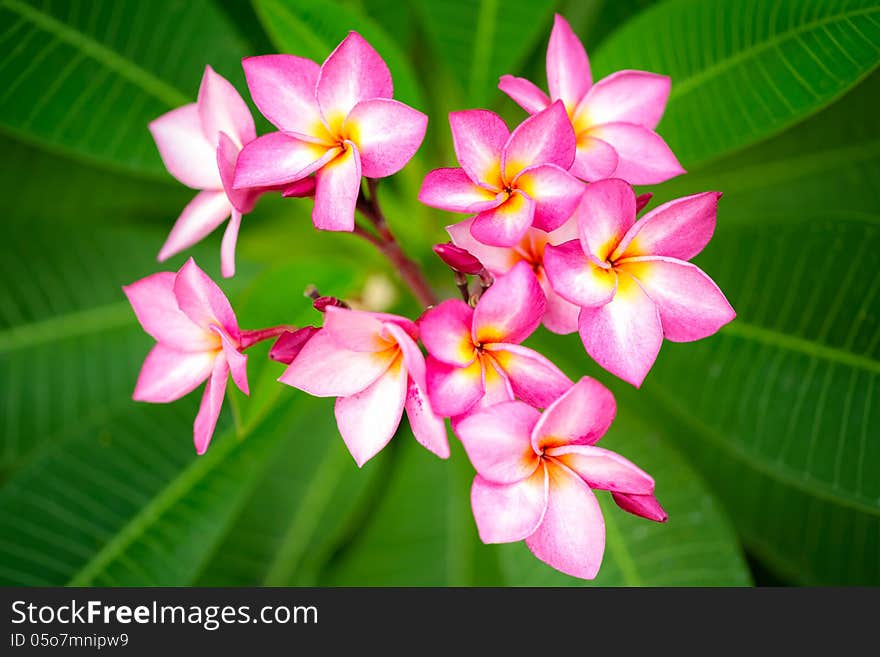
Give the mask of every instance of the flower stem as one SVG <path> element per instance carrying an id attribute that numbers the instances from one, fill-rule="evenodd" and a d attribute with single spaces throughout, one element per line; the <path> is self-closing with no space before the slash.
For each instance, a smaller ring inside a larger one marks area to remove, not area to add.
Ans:
<path id="1" fill-rule="evenodd" d="M 244 330 L 240 332 L 240 338 L 239 343 L 242 350 L 246 349 L 258 343 L 278 336 L 286 332 L 292 332 L 297 330 L 297 327 L 289 325 L 281 325 L 263 329 L 251 330 Z"/>

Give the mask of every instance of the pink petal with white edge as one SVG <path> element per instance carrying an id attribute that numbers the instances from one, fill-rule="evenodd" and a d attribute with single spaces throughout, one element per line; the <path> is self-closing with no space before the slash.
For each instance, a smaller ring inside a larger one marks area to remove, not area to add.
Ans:
<path id="1" fill-rule="evenodd" d="M 526 538 L 534 533 L 541 523 L 547 506 L 548 488 L 548 480 L 545 467 L 541 465 L 530 477 L 512 484 L 495 484 L 477 475 L 473 482 L 471 492 L 471 505 L 481 541 L 487 544 L 515 542 Z"/>
<path id="2" fill-rule="evenodd" d="M 173 290 L 180 310 L 196 324 L 207 330 L 216 325 L 223 329 L 234 342 L 238 341 L 240 333 L 236 317 L 226 296 L 213 280 L 190 258 L 176 275 Z"/>
<path id="3" fill-rule="evenodd" d="M 213 370 L 204 391 L 199 410 L 194 422 L 194 444 L 197 452 L 200 456 L 205 453 L 211 441 L 222 406 L 226 390 L 229 368 L 224 358 L 216 358 L 214 364 Z"/>
<path id="4" fill-rule="evenodd" d="M 579 332 L 587 353 L 600 365 L 613 374 L 633 385 L 639 387 L 656 359 L 663 340 L 663 331 L 657 306 L 638 284 L 634 278 L 622 271 L 618 277 L 618 290 L 613 300 L 604 306 L 592 308 L 582 308 L 579 319 Z"/>
<path id="5" fill-rule="evenodd" d="M 315 94 L 315 89 L 320 71 L 319 65 L 311 60 L 286 54 L 278 54 L 243 58 L 242 65 L 252 98 L 262 114 L 280 130 L 297 133 L 313 137 L 324 136 L 325 130 Z"/>
<path id="6" fill-rule="evenodd" d="M 595 125 L 617 122 L 636 124 L 654 130 L 662 117 L 667 103 L 671 82 L 669 77 L 648 72 L 632 70 L 620 70 L 597 82 L 579 104 L 576 115 L 584 111 L 590 124 Z"/>
<path id="7" fill-rule="evenodd" d="M 612 497 L 615 503 L 622 509 L 632 514 L 657 522 L 663 523 L 667 521 L 668 515 L 656 499 L 654 495 L 635 495 L 613 492 Z"/>
<path id="8" fill-rule="evenodd" d="M 549 96 L 533 83 L 527 79 L 510 75 L 503 75 L 499 80 L 498 88 L 527 112 L 531 114 L 539 112 L 547 107 L 551 102 Z"/>
<path id="9" fill-rule="evenodd" d="M 397 355 L 397 349 L 391 349 L 376 353 L 352 351 L 343 347 L 331 336 L 322 330 L 311 337 L 278 381 L 319 397 L 351 396 L 367 388 L 388 370 Z"/>
<path id="10" fill-rule="evenodd" d="M 591 488 L 633 494 L 652 494 L 654 490 L 654 481 L 650 476 L 632 463 L 615 452 L 590 445 L 568 445 L 547 449 L 546 455 L 562 463 L 582 478 Z"/>
<path id="11" fill-rule="evenodd" d="M 645 291 L 657 306 L 665 338 L 677 342 L 687 342 L 701 339 L 712 335 L 735 318 L 736 314 L 720 289 L 702 270 L 690 263 L 671 258 L 646 257 L 622 260 L 618 268 L 635 276 Z"/>
<path id="12" fill-rule="evenodd" d="M 509 273 L 496 279 L 493 285 L 483 294 L 474 312 L 473 327 L 473 339 L 475 343 L 484 344 L 503 342 L 518 344 L 531 335 L 540 323 L 546 303 L 540 286 L 530 266 L 524 262 L 520 262 L 511 269 Z"/>
<path id="13" fill-rule="evenodd" d="M 532 434 L 532 441 L 535 451 L 541 451 L 554 447 L 574 445 L 592 445 L 603 436 L 616 416 L 616 403 L 610 391 L 598 381 L 589 377 L 583 377 L 547 408 L 536 425 Z"/>
<path id="14" fill-rule="evenodd" d="M 718 201 L 722 194 L 718 192 L 706 192 L 670 201 L 660 206 L 648 213 L 629 230 L 614 254 L 615 259 L 640 256 L 665 256 L 687 261 L 700 253 L 710 240 L 715 230 Z"/>
<path id="15" fill-rule="evenodd" d="M 479 260 L 492 275 L 501 275 L 507 272 L 522 257 L 509 247 L 495 247 L 486 245 L 475 239 L 471 233 L 471 226 L 473 222 L 473 217 L 446 227 L 447 232 L 455 245 L 466 250 Z"/>
<path id="16" fill-rule="evenodd" d="M 241 222 L 242 214 L 237 210 L 233 208 L 230 220 L 224 233 L 221 244 L 221 273 L 223 277 L 229 278 L 234 276 L 235 272 L 235 250 Z"/>
<path id="17" fill-rule="evenodd" d="M 504 200 L 498 200 L 496 193 L 483 187 L 478 186 L 471 180 L 463 169 L 457 168 L 443 168 L 430 171 L 425 177 L 418 195 L 419 201 L 428 206 L 454 212 L 478 212 L 499 206 Z"/>
<path id="18" fill-rule="evenodd" d="M 618 167 L 613 175 L 635 185 L 658 184 L 685 172 L 675 156 L 662 138 L 654 132 L 644 127 L 627 123 L 610 123 L 597 126 L 590 130 L 590 135 L 609 143 L 617 152 L 619 159 Z"/>
<path id="19" fill-rule="evenodd" d="M 562 102 L 557 101 L 544 110 L 524 120 L 512 133 L 502 153 L 502 177 L 509 183 L 524 169 L 530 166 L 542 164 L 554 164 L 568 171 L 574 159 L 576 150 L 576 140 L 572 126 Z"/>
<path id="20" fill-rule="evenodd" d="M 603 558 L 605 543 L 605 525 L 597 499 L 587 484 L 568 468 L 557 464 L 548 464 L 548 501 L 542 522 L 534 533 L 526 539 L 526 544 L 536 557 L 563 573 L 584 579 L 592 579 L 596 576 Z"/>
<path id="21" fill-rule="evenodd" d="M 459 299 L 449 299 L 426 311 L 419 321 L 420 337 L 427 350 L 434 358 L 451 365 L 466 366 L 473 362 L 475 355 L 475 349 L 472 337 L 473 308 Z"/>
<path id="22" fill-rule="evenodd" d="M 180 310 L 174 292 L 175 272 L 159 272 L 122 287 L 140 323 L 147 333 L 157 341 L 168 347 L 181 351 L 195 352 L 216 350 L 220 345 L 216 337 L 212 332 L 197 325 Z"/>
<path id="23" fill-rule="evenodd" d="M 246 369 L 247 363 L 247 355 L 239 351 L 236 345 L 232 343 L 227 335 L 220 328 L 213 327 L 213 331 L 221 337 L 223 354 L 229 367 L 231 376 L 235 384 L 245 395 L 249 395 L 249 388 Z"/>
<path id="24" fill-rule="evenodd" d="M 353 231 L 355 223 L 355 210 L 360 189 L 362 171 L 359 153 L 355 145 L 351 141 L 346 141 L 346 150 L 317 171 L 316 178 L 315 202 L 312 214 L 313 225 L 319 230 L 340 231 Z"/>
<path id="25" fill-rule="evenodd" d="M 334 131 L 337 126 L 341 126 L 346 116 L 359 102 L 376 98 L 391 98 L 394 94 L 391 74 L 385 62 L 370 44 L 356 32 L 349 32 L 348 36 L 342 41 L 323 63 L 317 83 L 316 94 L 321 111 L 327 125 Z"/>
<path id="26" fill-rule="evenodd" d="M 469 415 L 457 423 L 456 432 L 462 443 L 474 468 L 481 477 L 496 484 L 509 484 L 530 477 L 539 465 L 539 458 L 533 449 L 530 440 L 531 431 L 540 416 L 539 412 L 527 404 L 519 401 L 511 401 L 494 405 Z"/>
<path id="27" fill-rule="evenodd" d="M 175 223 L 165 242 L 161 248 L 157 257 L 160 262 L 164 261 L 199 242 L 212 232 L 229 217 L 234 208 L 222 189 L 218 191 L 201 191 L 187 205 Z"/>
<path id="28" fill-rule="evenodd" d="M 428 355 L 426 362 L 426 378 L 427 390 L 431 405 L 435 412 L 446 417 L 452 417 L 464 414 L 472 408 L 484 395 L 483 368 L 480 361 L 476 360 L 467 367 L 459 367 L 447 364 Z"/>
<path id="29" fill-rule="evenodd" d="M 281 186 L 294 182 L 314 172 L 339 154 L 340 149 L 304 141 L 282 132 L 273 132 L 262 136 L 246 145 L 238 155 L 233 185 L 234 189 Z"/>
<path id="30" fill-rule="evenodd" d="M 573 111 L 578 103 L 590 88 L 592 81 L 590 66 L 587 54 L 580 40 L 563 17 L 556 14 L 546 56 L 546 70 L 550 94 L 553 99 L 562 99 L 569 111 Z"/>
<path id="31" fill-rule="evenodd" d="M 550 331 L 557 334 L 564 335 L 577 331 L 580 307 L 568 301 L 553 290 L 543 269 L 539 274 L 538 278 L 546 298 L 546 307 L 542 322 L 545 327 Z"/>
<path id="32" fill-rule="evenodd" d="M 514 344 L 497 343 L 485 346 L 508 379 L 515 395 L 532 406 L 542 408 L 549 406 L 572 386 L 572 382 L 556 365 L 534 350 Z"/>
<path id="33" fill-rule="evenodd" d="M 216 357 L 216 352 L 209 351 L 195 352 L 179 351 L 160 343 L 155 345 L 147 356 L 140 372 L 133 396 L 133 400 L 157 403 L 167 403 L 179 399 L 193 390 L 210 376 Z"/>
<path id="34" fill-rule="evenodd" d="M 496 207 L 479 212 L 471 225 L 471 232 L 474 238 L 490 246 L 513 246 L 519 242 L 532 225 L 535 211 L 535 201 L 519 190 L 514 190 L 506 200 Z"/>
<path id="35" fill-rule="evenodd" d="M 194 189 L 222 189 L 222 184 L 216 164 L 216 141 L 209 141 L 203 133 L 200 114 L 197 103 L 191 103 L 172 110 L 152 121 L 149 125 L 149 129 L 155 141 L 164 164 L 169 173 L 182 183 Z"/>
<path id="36" fill-rule="evenodd" d="M 408 377 L 401 358 L 398 358 L 383 375 L 367 388 L 356 395 L 338 398 L 335 405 L 335 415 L 340 432 L 346 445 L 359 467 L 363 465 L 384 448 L 393 437 L 401 420 L 407 393 Z"/>
<path id="37" fill-rule="evenodd" d="M 576 239 L 560 245 L 549 245 L 545 248 L 544 261 L 544 268 L 551 287 L 565 300 L 582 307 L 596 307 L 604 305 L 612 300 L 617 290 L 617 275 L 613 269 L 600 267 L 584 254 L 581 243 Z"/>
<path id="38" fill-rule="evenodd" d="M 363 175 L 372 178 L 379 178 L 389 176 L 401 170 L 417 152 L 424 137 L 428 119 L 426 115 L 396 100 L 376 98 L 358 103 L 345 120 L 344 132 L 357 146 L 361 159 Z"/>
<path id="39" fill-rule="evenodd" d="M 535 228 L 549 232 L 559 228 L 571 216 L 578 204 L 586 186 L 567 171 L 555 165 L 539 165 L 524 169 L 514 181 L 514 185 L 535 201 L 533 224 Z"/>
<path id="40" fill-rule="evenodd" d="M 385 350 L 393 346 L 392 342 L 382 337 L 383 329 L 383 322 L 371 313 L 334 306 L 328 306 L 325 310 L 324 324 L 322 330 L 332 337 L 341 346 L 349 350 L 363 352 L 373 352 Z"/>
<path id="41" fill-rule="evenodd" d="M 449 114 L 449 119 L 455 152 L 459 163 L 470 179 L 476 184 L 484 185 L 499 191 L 503 186 L 501 175 L 501 161 L 503 149 L 510 136 L 509 130 L 503 119 L 493 112 L 479 109 L 454 112 Z"/>
<path id="42" fill-rule="evenodd" d="M 597 181 L 587 186 L 576 212 L 579 238 L 584 252 L 592 256 L 597 264 L 605 265 L 618 245 L 635 221 L 636 211 L 636 201 L 632 187 L 623 180 L 617 179 Z"/>
<path id="43" fill-rule="evenodd" d="M 216 144 L 220 132 L 226 133 L 240 147 L 256 138 L 254 121 L 247 105 L 236 90 L 226 79 L 215 72 L 210 66 L 206 66 L 198 93 L 198 105 L 202 128 L 204 134 L 209 143 Z"/>
<path id="44" fill-rule="evenodd" d="M 598 181 L 611 177 L 617 169 L 619 162 L 617 151 L 608 143 L 584 133 L 577 137 L 577 149 L 575 159 L 570 169 L 571 174 L 580 179 L 589 182 Z"/>

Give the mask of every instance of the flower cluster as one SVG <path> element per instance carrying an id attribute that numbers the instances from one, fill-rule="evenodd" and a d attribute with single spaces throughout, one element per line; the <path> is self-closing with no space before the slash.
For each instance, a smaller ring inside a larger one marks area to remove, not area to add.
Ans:
<path id="1" fill-rule="evenodd" d="M 435 246 L 435 252 L 451 269 L 462 299 L 437 300 L 416 264 L 404 254 L 379 207 L 375 181 L 403 169 L 420 147 L 428 120 L 424 114 L 394 99 L 391 74 L 378 52 L 352 31 L 322 64 L 289 54 L 245 58 L 243 66 L 252 101 L 278 130 L 258 137 L 247 105 L 226 80 L 207 67 L 195 102 L 161 116 L 149 125 L 169 173 L 200 192 L 184 210 L 159 253 L 160 261 L 194 244 L 231 216 L 220 250 L 223 276 L 233 276 L 235 244 L 242 218 L 264 193 L 313 198 L 312 220 L 317 229 L 352 232 L 378 246 L 426 308 L 417 320 L 352 307 L 343 300 L 313 294 L 313 306 L 324 315 L 322 325 L 241 330 L 226 296 L 191 259 L 177 273 L 159 272 L 124 288 L 142 326 L 157 342 L 145 362 L 133 395 L 136 400 L 170 403 L 207 381 L 193 433 L 199 455 L 209 447 L 229 377 L 247 395 L 246 349 L 262 340 L 274 339 L 269 357 L 287 365 L 278 381 L 312 395 L 335 398 L 335 416 L 342 438 L 359 467 L 380 452 L 395 435 L 405 412 L 415 440 L 442 459 L 450 457 L 446 418 L 477 472 L 470 495 L 479 535 L 485 543 L 524 541 L 538 558 L 571 576 L 594 578 L 604 551 L 604 522 L 593 489 L 607 490 L 623 510 L 662 523 L 667 516 L 655 498 L 653 478 L 622 457 L 595 445 L 615 419 L 616 403 L 609 389 L 587 376 L 575 382 L 539 352 L 522 344 L 542 324 L 553 333 L 578 333 L 588 354 L 607 371 L 639 387 L 651 368 L 664 338 L 678 342 L 703 339 L 734 318 L 735 313 L 711 278 L 689 261 L 705 247 L 714 231 L 719 192 L 705 192 L 665 203 L 636 219 L 652 195 L 636 195 L 631 185 L 659 183 L 684 171 L 656 129 L 671 86 L 668 77 L 639 71 L 620 71 L 592 85 L 587 53 L 564 19 L 557 15 L 547 51 L 548 95 L 528 80 L 504 75 L 498 87 L 531 114 L 511 131 L 500 116 L 482 108 L 451 113 L 449 119 L 458 167 L 434 169 L 425 176 L 418 199 L 430 206 L 471 216 L 446 228 L 452 242 Z"/>

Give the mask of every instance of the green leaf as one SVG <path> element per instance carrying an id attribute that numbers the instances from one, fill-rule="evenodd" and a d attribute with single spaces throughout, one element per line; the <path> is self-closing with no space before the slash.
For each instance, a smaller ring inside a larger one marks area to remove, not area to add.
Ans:
<path id="1" fill-rule="evenodd" d="M 147 176 L 166 176 L 146 124 L 171 108 L 193 101 L 206 63 L 241 87 L 240 58 L 246 53 L 240 39 L 227 21 L 207 0 L 138 2 L 59 0 L 38 3 L 21 0 L 5 0 L 0 7 L 0 39 L 5 54 L 0 65 L 0 129 L 15 137 L 80 160 Z"/>
<path id="2" fill-rule="evenodd" d="M 606 40 L 592 61 L 596 78 L 620 69 L 640 69 L 670 75 L 673 82 L 666 113 L 657 131 L 664 136 L 687 169 L 766 138 L 820 110 L 868 74 L 880 61 L 880 5 L 874 0 L 835 1 L 819 0 L 742 0 L 723 2 L 703 2 L 699 0 L 668 0 L 643 12 Z"/>

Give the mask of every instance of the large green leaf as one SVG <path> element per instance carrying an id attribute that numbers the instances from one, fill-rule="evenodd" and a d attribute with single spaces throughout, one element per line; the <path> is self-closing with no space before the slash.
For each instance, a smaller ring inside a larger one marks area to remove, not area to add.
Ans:
<path id="1" fill-rule="evenodd" d="M 240 59 L 246 52 L 239 38 L 222 14 L 207 0 L 139 2 L 124 0 L 4 0 L 0 5 L 0 39 L 4 53 L 0 66 L 0 128 L 18 138 L 91 162 L 149 176 L 166 176 L 146 126 L 149 121 L 171 108 L 193 100 L 206 63 L 241 87 Z"/>
<path id="2" fill-rule="evenodd" d="M 671 75 L 673 83 L 666 114 L 658 129 L 687 168 L 762 140 L 819 110 L 860 80 L 880 62 L 880 4 L 874 0 L 734 0 L 715 2 L 696 0 L 669 0 L 644 11 L 605 41 L 592 60 L 597 77 L 624 68 L 642 69 Z"/>

